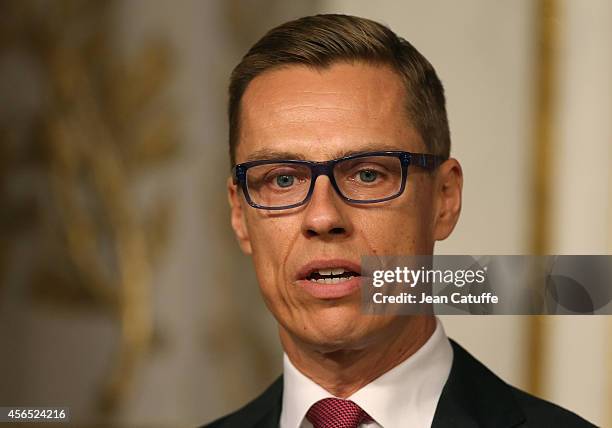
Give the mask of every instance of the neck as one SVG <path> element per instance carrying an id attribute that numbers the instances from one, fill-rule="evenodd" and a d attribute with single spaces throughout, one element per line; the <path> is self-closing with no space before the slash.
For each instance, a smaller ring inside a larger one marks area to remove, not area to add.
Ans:
<path id="1" fill-rule="evenodd" d="M 435 316 L 420 315 L 412 317 L 393 333 L 383 338 L 367 341 L 367 345 L 363 346 L 347 345 L 344 349 L 324 350 L 319 346 L 303 342 L 281 327 L 280 332 L 281 343 L 293 365 L 302 373 L 333 395 L 340 398 L 347 398 L 358 390 L 405 360 L 421 348 L 434 332 L 436 325 Z"/>

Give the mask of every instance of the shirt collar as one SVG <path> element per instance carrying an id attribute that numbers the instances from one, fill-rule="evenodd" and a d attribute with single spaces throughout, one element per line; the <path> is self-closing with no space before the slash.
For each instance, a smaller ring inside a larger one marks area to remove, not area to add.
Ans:
<path id="1" fill-rule="evenodd" d="M 420 349 L 404 361 L 365 386 L 348 398 L 360 406 L 383 428 L 393 428 L 409 426 L 420 427 L 431 427 L 435 410 L 452 365 L 453 351 L 440 320 L 436 318 L 436 328 L 433 334 Z M 333 397 L 330 393 L 301 373 L 291 362 L 285 353 L 283 360 L 284 371 L 283 380 L 284 384 L 280 428 L 299 428 L 302 423 L 309 408 L 316 402 L 324 398 Z"/>

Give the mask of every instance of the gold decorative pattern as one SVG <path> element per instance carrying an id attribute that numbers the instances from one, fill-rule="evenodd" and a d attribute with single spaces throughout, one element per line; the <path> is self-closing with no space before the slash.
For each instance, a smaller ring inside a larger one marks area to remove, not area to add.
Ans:
<path id="1" fill-rule="evenodd" d="M 556 60 L 558 33 L 557 23 L 559 8 L 557 0 L 538 0 L 536 8 L 536 65 L 534 90 L 535 94 L 534 142 L 533 177 L 534 188 L 532 204 L 531 254 L 543 255 L 548 253 L 550 246 L 550 184 L 553 164 L 552 135 L 553 107 L 555 102 Z M 543 387 L 543 364 L 545 357 L 546 322 L 544 316 L 529 316 L 528 332 L 527 388 L 532 394 L 541 395 Z"/>
<path id="2" fill-rule="evenodd" d="M 140 176 L 151 168 L 166 165 L 177 151 L 175 121 L 161 95 L 170 78 L 169 49 L 163 43 L 151 44 L 127 63 L 121 59 L 111 45 L 113 2 L 60 0 L 51 2 L 28 1 L 2 2 L 0 9 L 0 54 L 26 58 L 24 69 L 37 78 L 14 90 L 26 92 L 34 87 L 36 104 L 25 121 L 27 126 L 16 129 L 8 119 L 0 122 L 1 147 L 6 151 L 23 152 L 20 146 L 26 147 L 27 156 L 22 156 L 23 167 L 35 172 L 40 190 L 35 207 L 36 217 L 27 216 L 31 227 L 40 228 L 40 262 L 32 261 L 32 297 L 36 303 L 66 311 L 97 310 L 117 320 L 120 334 L 115 364 L 102 389 L 101 410 L 115 409 L 131 381 L 136 367 L 148 351 L 153 335 L 153 318 L 151 300 L 151 265 L 164 243 L 171 213 L 169 204 L 157 198 L 138 205 L 135 187 Z M 0 177 L 9 178 L 14 174 L 11 163 L 0 161 Z M 11 211 L 9 221 L 21 210 L 16 208 Z M 3 229 L 10 227 L 2 217 Z M 0 193 L 0 200 L 11 199 Z"/>

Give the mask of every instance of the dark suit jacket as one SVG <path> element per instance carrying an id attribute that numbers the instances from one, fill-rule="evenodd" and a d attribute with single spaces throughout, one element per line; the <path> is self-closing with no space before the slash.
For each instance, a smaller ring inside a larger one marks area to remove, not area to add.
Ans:
<path id="1" fill-rule="evenodd" d="M 507 384 L 489 370 L 455 342 L 451 340 L 454 354 L 452 366 L 449 377 L 443 389 L 433 420 L 432 428 L 461 427 L 489 427 L 493 428 L 528 427 L 549 427 L 553 428 L 586 427 L 595 426 L 571 412 L 521 391 Z M 235 412 L 204 426 L 211 428 L 278 428 L 280 419 L 283 387 L 282 375 L 261 395 L 241 409 Z"/>

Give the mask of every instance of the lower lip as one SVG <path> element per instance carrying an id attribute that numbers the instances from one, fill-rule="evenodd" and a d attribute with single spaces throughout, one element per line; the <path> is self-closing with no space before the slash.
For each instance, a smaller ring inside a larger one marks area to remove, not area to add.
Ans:
<path id="1" fill-rule="evenodd" d="M 360 289 L 361 283 L 361 276 L 355 276 L 345 281 L 329 284 L 323 284 L 308 280 L 299 280 L 295 283 L 312 296 L 319 299 L 336 299 L 348 296 L 353 294 Z"/>

